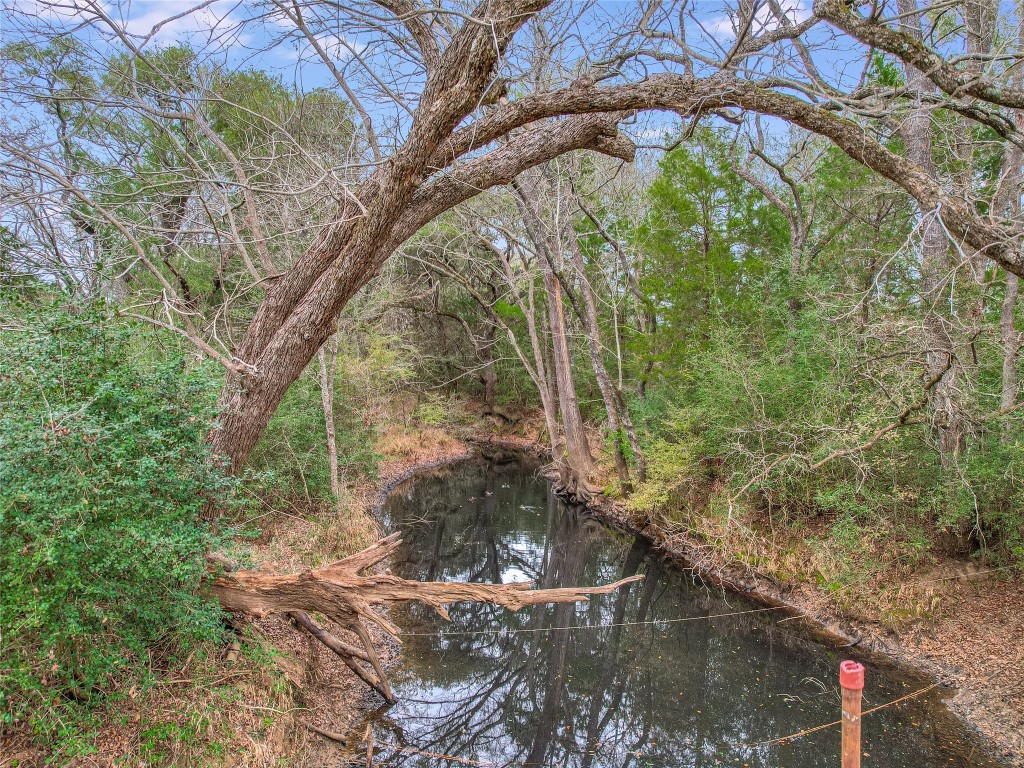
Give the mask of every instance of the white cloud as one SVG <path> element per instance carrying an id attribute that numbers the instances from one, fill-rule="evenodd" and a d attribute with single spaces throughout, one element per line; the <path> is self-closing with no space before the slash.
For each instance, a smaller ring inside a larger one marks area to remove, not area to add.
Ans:
<path id="1" fill-rule="evenodd" d="M 298 29 L 294 21 L 282 12 L 274 12 L 263 17 L 263 22 L 274 28 L 277 34 L 293 41 L 289 47 L 279 45 L 275 52 L 275 57 L 288 62 L 300 62 L 320 59 L 312 45 Z M 354 38 L 343 34 L 323 32 L 314 36 L 318 43 L 335 61 L 345 61 L 354 54 L 361 54 L 367 46 Z"/>
<path id="2" fill-rule="evenodd" d="M 243 4 L 237 0 L 215 0 L 211 2 L 195 0 L 125 0 L 121 2 L 105 0 L 4 0 L 5 10 L 15 11 L 25 19 L 36 19 L 48 24 L 66 27 L 88 23 L 107 36 L 111 34 L 104 17 L 137 40 L 149 38 L 149 42 L 163 45 L 199 37 L 209 40 L 230 37 L 237 32 L 238 20 L 234 14 Z"/>
<path id="3" fill-rule="evenodd" d="M 222 33 L 227 34 L 237 25 L 237 20 L 232 16 L 237 4 L 220 1 L 207 4 L 196 0 L 143 0 L 121 6 L 118 20 L 129 34 L 139 38 L 151 37 L 151 41 L 160 44 L 167 44 L 198 36 L 210 38 Z"/>
<path id="4" fill-rule="evenodd" d="M 98 2 L 94 5 L 80 0 L 12 0 L 3 4 L 3 14 L 14 13 L 48 22 L 60 24 L 69 23 L 79 23 L 95 17 L 94 8 L 98 8 L 105 12 L 109 12 L 110 8 L 104 3 Z"/>

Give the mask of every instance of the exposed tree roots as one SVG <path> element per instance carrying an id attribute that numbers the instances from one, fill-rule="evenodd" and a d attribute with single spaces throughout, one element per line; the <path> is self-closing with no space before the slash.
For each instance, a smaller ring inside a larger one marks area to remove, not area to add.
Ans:
<path id="1" fill-rule="evenodd" d="M 601 486 L 593 484 L 585 477 L 581 471 L 575 468 L 565 459 L 557 459 L 542 468 L 542 472 L 552 481 L 554 493 L 570 504 L 588 504 L 603 491 Z"/>
<path id="2" fill-rule="evenodd" d="M 402 542 L 397 532 L 351 556 L 316 570 L 284 575 L 252 571 L 235 571 L 222 558 L 210 558 L 226 569 L 214 581 L 212 591 L 226 611 L 260 617 L 275 614 L 285 614 L 338 655 L 355 674 L 390 703 L 396 700 L 387 681 L 375 647 L 366 626 L 373 622 L 397 641 L 400 632 L 378 609 L 398 602 L 416 600 L 431 606 L 447 620 L 446 605 L 457 602 L 478 602 L 494 604 L 513 610 L 539 604 L 587 601 L 589 595 L 606 594 L 643 577 L 635 576 L 607 585 L 589 588 L 531 589 L 530 583 L 496 584 L 417 582 L 382 573 L 360 574 L 392 555 Z M 342 641 L 315 623 L 308 613 L 323 614 L 358 636 L 363 647 L 359 648 Z"/>

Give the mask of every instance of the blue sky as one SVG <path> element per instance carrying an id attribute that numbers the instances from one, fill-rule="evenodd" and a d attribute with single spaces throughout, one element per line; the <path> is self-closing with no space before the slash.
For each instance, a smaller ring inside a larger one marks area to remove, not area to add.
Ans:
<path id="1" fill-rule="evenodd" d="M 222 55 L 233 64 L 244 63 L 279 74 L 287 81 L 298 78 L 309 88 L 328 84 L 331 76 L 307 43 L 298 44 L 294 38 L 267 49 L 294 29 L 281 15 L 268 17 L 265 6 L 239 0 L 132 0 L 125 2 L 114 0 L 0 0 L 4 15 L 0 20 L 0 33 L 7 40 L 20 35 L 24 25 L 11 22 L 16 17 L 36 17 L 57 27 L 74 28 L 95 7 L 116 21 L 138 41 L 145 39 L 147 47 L 187 42 L 195 48 Z M 711 37 L 727 48 L 733 38 L 733 23 L 724 0 L 697 0 L 691 3 L 694 19 L 689 24 L 689 35 L 705 37 L 705 45 L 711 45 Z M 343 33 L 318 36 L 325 48 L 341 61 L 362 45 L 358 34 L 350 34 Z M 635 9 L 635 0 L 600 0 L 592 12 L 593 22 L 607 24 L 627 9 Z M 801 21 L 810 15 L 810 0 L 783 0 L 783 5 L 793 20 Z"/>
<path id="2" fill-rule="evenodd" d="M 331 72 L 281 13 L 269 13 L 270 0 L 259 3 L 235 0 L 1 0 L 0 33 L 6 42 L 36 31 L 63 29 L 84 37 L 111 36 L 101 25 L 82 29 L 82 18 L 102 13 L 116 21 L 137 42 L 149 47 L 186 43 L 232 67 L 260 68 L 303 91 L 337 87 Z M 686 25 L 688 43 L 718 58 L 734 42 L 734 19 L 729 12 L 736 0 L 691 0 Z M 865 49 L 822 23 L 807 36 L 811 41 L 827 42 L 814 55 L 824 75 L 842 87 L 852 85 L 862 75 Z M 599 0 L 572 28 L 581 46 L 606 34 L 638 10 L 636 0 Z M 325 49 L 342 67 L 370 41 L 356 29 L 343 26 L 317 36 Z M 679 121 L 673 115 L 643 115 L 628 130 L 639 142 L 657 144 Z M 376 122 L 405 121 L 408 116 L 385 98 L 375 103 L 369 98 L 363 103 Z M 780 0 L 792 22 L 808 19 L 812 0 Z M 774 22 L 762 8 L 755 28 Z M 388 64 L 386 54 L 378 54 L 377 62 Z"/>

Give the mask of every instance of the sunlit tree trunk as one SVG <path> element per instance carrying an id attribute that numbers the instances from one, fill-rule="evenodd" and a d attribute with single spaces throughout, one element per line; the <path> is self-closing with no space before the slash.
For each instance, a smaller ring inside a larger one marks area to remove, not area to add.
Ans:
<path id="1" fill-rule="evenodd" d="M 496 406 L 498 377 L 495 366 L 494 349 L 497 339 L 496 328 L 492 325 L 488 325 L 482 342 L 479 347 L 478 355 L 482 368 L 480 379 L 484 389 L 484 404 L 486 413 L 495 413 Z"/>
<path id="2" fill-rule="evenodd" d="M 332 334 L 325 345 L 318 351 L 319 379 L 323 411 L 325 420 L 326 438 L 329 466 L 331 492 L 336 499 L 340 499 L 341 491 L 339 473 L 338 451 L 334 415 L 335 386 L 338 349 L 338 339 L 336 334 Z"/>
<path id="3" fill-rule="evenodd" d="M 1007 412 L 1017 404 L 1019 392 L 1019 359 L 1022 346 L 1022 337 L 1016 326 L 1016 313 L 1019 294 L 1019 276 L 1006 271 L 1005 290 L 1000 317 L 1000 335 L 1003 351 L 1001 382 L 1000 411 Z M 1008 143 L 1005 150 L 999 188 L 993 205 L 995 216 L 1001 216 L 1008 207 L 1011 219 L 1017 219 L 1021 214 L 1022 170 L 1024 163 L 1024 153 L 1016 144 Z M 1012 443 L 1015 420 L 1006 412 L 1000 425 L 1000 441 L 1004 444 Z M 1024 73 L 1017 67 L 1010 82 L 1018 88 L 1024 85 Z M 1024 130 L 1024 114 L 1016 109 L 1013 114 L 1014 124 L 1018 131 Z M 1024 44 L 1024 23 L 1018 26 L 1018 45 Z M 1024 1 L 1018 4 L 1018 15 L 1024 14 Z"/>
<path id="4" fill-rule="evenodd" d="M 922 210 L 921 265 L 921 295 L 924 307 L 926 378 L 930 380 L 938 378 L 938 382 L 931 390 L 932 403 L 939 420 L 938 428 L 939 448 L 943 463 L 949 462 L 961 451 L 964 435 L 962 421 L 955 401 L 958 378 L 958 368 L 949 320 L 938 308 L 939 293 L 949 268 L 948 241 L 937 210 Z M 913 66 L 905 65 L 909 91 L 917 96 L 918 103 L 904 121 L 901 130 L 909 161 L 923 169 L 932 180 L 938 179 L 932 146 L 933 132 L 931 111 L 921 106 L 921 97 L 935 89 L 923 73 Z M 899 12 L 904 15 L 903 28 L 918 40 L 922 38 L 917 0 L 899 0 Z"/>
<path id="5" fill-rule="evenodd" d="M 1016 405 L 1019 391 L 1019 375 L 1018 370 L 1021 345 L 1021 334 L 1017 331 L 1015 322 L 1016 308 L 1019 292 L 1019 278 L 1011 273 L 1006 273 L 1005 294 L 1001 312 L 1000 325 L 1001 339 L 1003 347 L 1002 382 L 1001 391 L 1001 411 L 1006 412 Z M 1001 443 L 1008 444 L 1012 439 L 1014 419 L 1004 416 L 1001 426 Z"/>
<path id="6" fill-rule="evenodd" d="M 572 358 L 568 340 L 568 327 L 565 314 L 565 291 L 559 271 L 561 264 L 556 260 L 561 253 L 561 231 L 544 220 L 540 210 L 543 194 L 539 173 L 522 174 L 514 184 L 516 199 L 525 227 L 536 250 L 547 300 L 548 331 L 551 341 L 551 366 L 558 397 L 558 408 L 561 419 L 565 443 L 563 454 L 553 456 L 559 465 L 562 487 L 579 498 L 589 498 L 592 491 L 589 482 L 594 473 L 594 461 L 589 444 L 572 373 Z M 557 218 L 557 201 L 548 200 L 555 208 L 553 215 Z"/>
<path id="7" fill-rule="evenodd" d="M 563 479 L 567 489 L 575 495 L 585 497 L 589 496 L 588 483 L 594 472 L 594 463 L 583 420 L 572 374 L 572 360 L 569 344 L 561 279 L 542 261 L 543 282 L 546 292 L 554 376 L 565 441 L 565 455 L 561 457 L 568 466 L 569 475 Z"/>
<path id="8" fill-rule="evenodd" d="M 595 294 L 586 274 L 584 258 L 567 214 L 564 218 L 564 232 L 563 237 L 565 248 L 578 275 L 583 307 L 581 312 L 577 307 L 580 321 L 583 325 L 592 365 L 606 411 L 609 430 L 613 437 L 613 453 L 623 492 L 628 495 L 634 489 L 622 440 L 628 440 L 637 463 L 638 481 L 644 483 L 646 472 L 644 456 L 624 399 L 614 384 L 604 362 L 599 322 Z"/>

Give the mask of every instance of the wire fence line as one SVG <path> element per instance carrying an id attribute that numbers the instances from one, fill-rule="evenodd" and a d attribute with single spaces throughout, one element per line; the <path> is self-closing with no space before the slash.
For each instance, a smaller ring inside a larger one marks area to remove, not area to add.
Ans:
<path id="1" fill-rule="evenodd" d="M 478 766 L 484 768 L 565 768 L 566 764 L 556 764 L 544 762 L 485 761 L 422 750 L 410 746 L 394 744 L 389 742 L 374 740 L 375 746 L 394 751 L 434 758 L 458 764 Z M 734 743 L 729 746 L 735 749 L 749 748 L 779 744 L 796 740 L 805 736 L 840 725 L 843 720 L 840 719 L 784 736 L 762 741 Z M 940 686 L 942 683 L 934 683 L 905 695 L 869 709 L 862 712 L 861 717 L 868 715 L 918 697 Z"/>
<path id="2" fill-rule="evenodd" d="M 827 729 L 841 724 L 842 719 L 799 731 L 793 734 L 763 741 L 736 744 L 737 747 L 751 747 L 777 744 L 798 739 L 806 735 Z M 862 718 L 867 715 L 917 697 L 938 687 L 942 683 L 934 683 L 896 699 L 866 710 L 861 713 Z"/>
<path id="3" fill-rule="evenodd" d="M 506 635 L 547 632 L 561 630 L 592 630 L 618 627 L 649 626 L 693 622 L 793 609 L 786 606 L 774 606 L 761 608 L 671 619 L 615 622 L 595 624 L 513 629 L 490 629 L 441 632 L 400 632 L 401 637 L 434 637 L 488 635 Z M 564 768 L 555 764 L 520 762 L 491 762 L 421 750 L 414 747 L 376 740 L 376 745 L 385 749 L 439 759 L 458 764 L 478 766 L 485 768 L 509 768 L 543 766 L 547 768 Z M 734 743 L 730 745 L 733 749 L 749 748 L 774 745 L 794 741 L 808 735 L 841 725 L 843 720 L 839 719 L 790 734 L 762 741 Z M 943 685 L 937 682 L 923 687 L 912 692 L 864 711 L 862 717 L 919 697 Z M 804 614 L 798 614 L 787 619 L 801 618 Z"/>
<path id="4" fill-rule="evenodd" d="M 621 622 L 553 627 L 546 627 L 511 629 L 495 629 L 449 631 L 435 632 L 400 632 L 399 637 L 435 637 L 481 635 L 498 635 L 547 632 L 561 630 L 590 630 L 617 627 L 658 625 L 701 621 L 752 614 L 791 609 L 785 606 L 772 607 L 680 618 L 626 622 Z"/>

